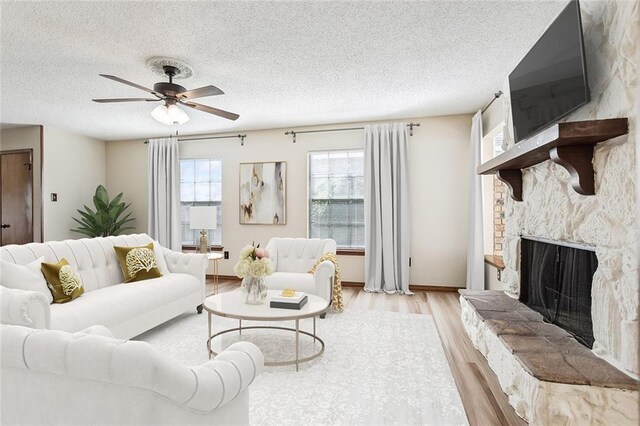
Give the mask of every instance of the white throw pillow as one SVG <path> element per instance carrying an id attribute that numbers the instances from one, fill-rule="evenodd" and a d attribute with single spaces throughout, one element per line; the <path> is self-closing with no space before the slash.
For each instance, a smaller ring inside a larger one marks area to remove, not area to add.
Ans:
<path id="1" fill-rule="evenodd" d="M 0 284 L 4 287 L 29 291 L 37 291 L 44 294 L 50 304 L 54 301 L 51 292 L 48 287 L 45 279 L 41 271 L 41 264 L 44 260 L 44 257 L 41 257 L 25 265 L 20 265 L 2 260 L 0 260 Z"/>

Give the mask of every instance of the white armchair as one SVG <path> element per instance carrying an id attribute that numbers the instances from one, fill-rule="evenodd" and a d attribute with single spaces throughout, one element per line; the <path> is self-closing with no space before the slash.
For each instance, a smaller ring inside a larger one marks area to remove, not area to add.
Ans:
<path id="1" fill-rule="evenodd" d="M 331 302 L 333 278 L 335 273 L 335 265 L 329 261 L 323 261 L 317 268 L 314 275 L 308 272 L 320 257 L 325 253 L 336 253 L 336 242 L 331 239 L 278 238 L 272 238 L 264 249 L 268 251 L 274 267 L 274 273 L 266 278 L 268 289 L 281 289 L 290 288 L 319 296 Z"/>
<path id="2" fill-rule="evenodd" d="M 249 424 L 249 386 L 263 369 L 264 361 L 261 351 L 248 341 L 233 344 L 214 359 L 190 368 L 179 364 L 144 342 L 114 339 L 108 329 L 98 325 L 74 334 L 56 330 L 39 330 L 17 325 L 0 325 L 1 357 L 1 400 L 2 424 L 150 424 Z"/>

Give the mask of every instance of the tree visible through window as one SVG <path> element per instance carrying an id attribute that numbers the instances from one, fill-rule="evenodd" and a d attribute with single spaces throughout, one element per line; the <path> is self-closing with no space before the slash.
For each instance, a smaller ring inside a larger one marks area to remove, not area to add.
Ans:
<path id="1" fill-rule="evenodd" d="M 222 245 L 222 208 L 221 204 L 222 180 L 222 169 L 221 160 L 215 159 L 187 159 L 180 160 L 181 174 L 180 188 L 181 194 L 181 214 L 182 242 L 183 246 L 197 245 L 199 240 L 199 230 L 190 230 L 189 217 L 189 206 L 217 206 L 217 228 L 208 232 L 209 245 Z"/>
<path id="2" fill-rule="evenodd" d="M 313 152 L 309 154 L 309 238 L 331 238 L 335 240 L 339 248 L 364 248 L 364 152 L 360 150 L 335 150 L 337 151 Z"/>

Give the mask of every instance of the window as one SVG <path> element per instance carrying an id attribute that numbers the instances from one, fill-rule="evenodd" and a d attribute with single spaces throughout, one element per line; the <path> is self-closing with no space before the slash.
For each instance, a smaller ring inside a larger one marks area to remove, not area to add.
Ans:
<path id="1" fill-rule="evenodd" d="M 504 152 L 502 145 L 504 140 L 504 135 L 502 131 L 495 136 L 493 138 L 493 156 L 496 156 Z"/>
<path id="2" fill-rule="evenodd" d="M 335 240 L 339 248 L 364 248 L 364 152 L 360 150 L 342 150 L 338 151 L 314 152 L 309 154 L 309 238 L 331 238 Z"/>
<path id="3" fill-rule="evenodd" d="M 182 242 L 183 246 L 197 246 L 199 239 L 199 230 L 190 230 L 189 219 L 189 206 L 217 206 L 217 228 L 209 232 L 208 239 L 210 245 L 222 245 L 222 210 L 221 206 L 222 178 L 222 169 L 221 160 L 213 159 L 186 159 L 180 160 L 181 174 L 180 184 L 181 198 L 181 214 Z"/>

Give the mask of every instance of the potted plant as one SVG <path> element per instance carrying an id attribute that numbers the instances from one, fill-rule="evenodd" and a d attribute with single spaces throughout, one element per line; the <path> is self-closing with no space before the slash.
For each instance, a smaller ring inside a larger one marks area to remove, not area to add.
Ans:
<path id="1" fill-rule="evenodd" d="M 81 219 L 73 218 L 80 226 L 70 231 L 77 232 L 92 237 L 103 237 L 113 235 L 120 235 L 123 231 L 134 228 L 131 226 L 124 226 L 135 219 L 131 217 L 132 212 L 124 213 L 131 206 L 122 202 L 123 193 L 119 194 L 110 201 L 108 193 L 104 186 L 100 185 L 96 188 L 95 194 L 93 197 L 94 210 L 84 204 L 84 210 L 77 209 Z"/>

